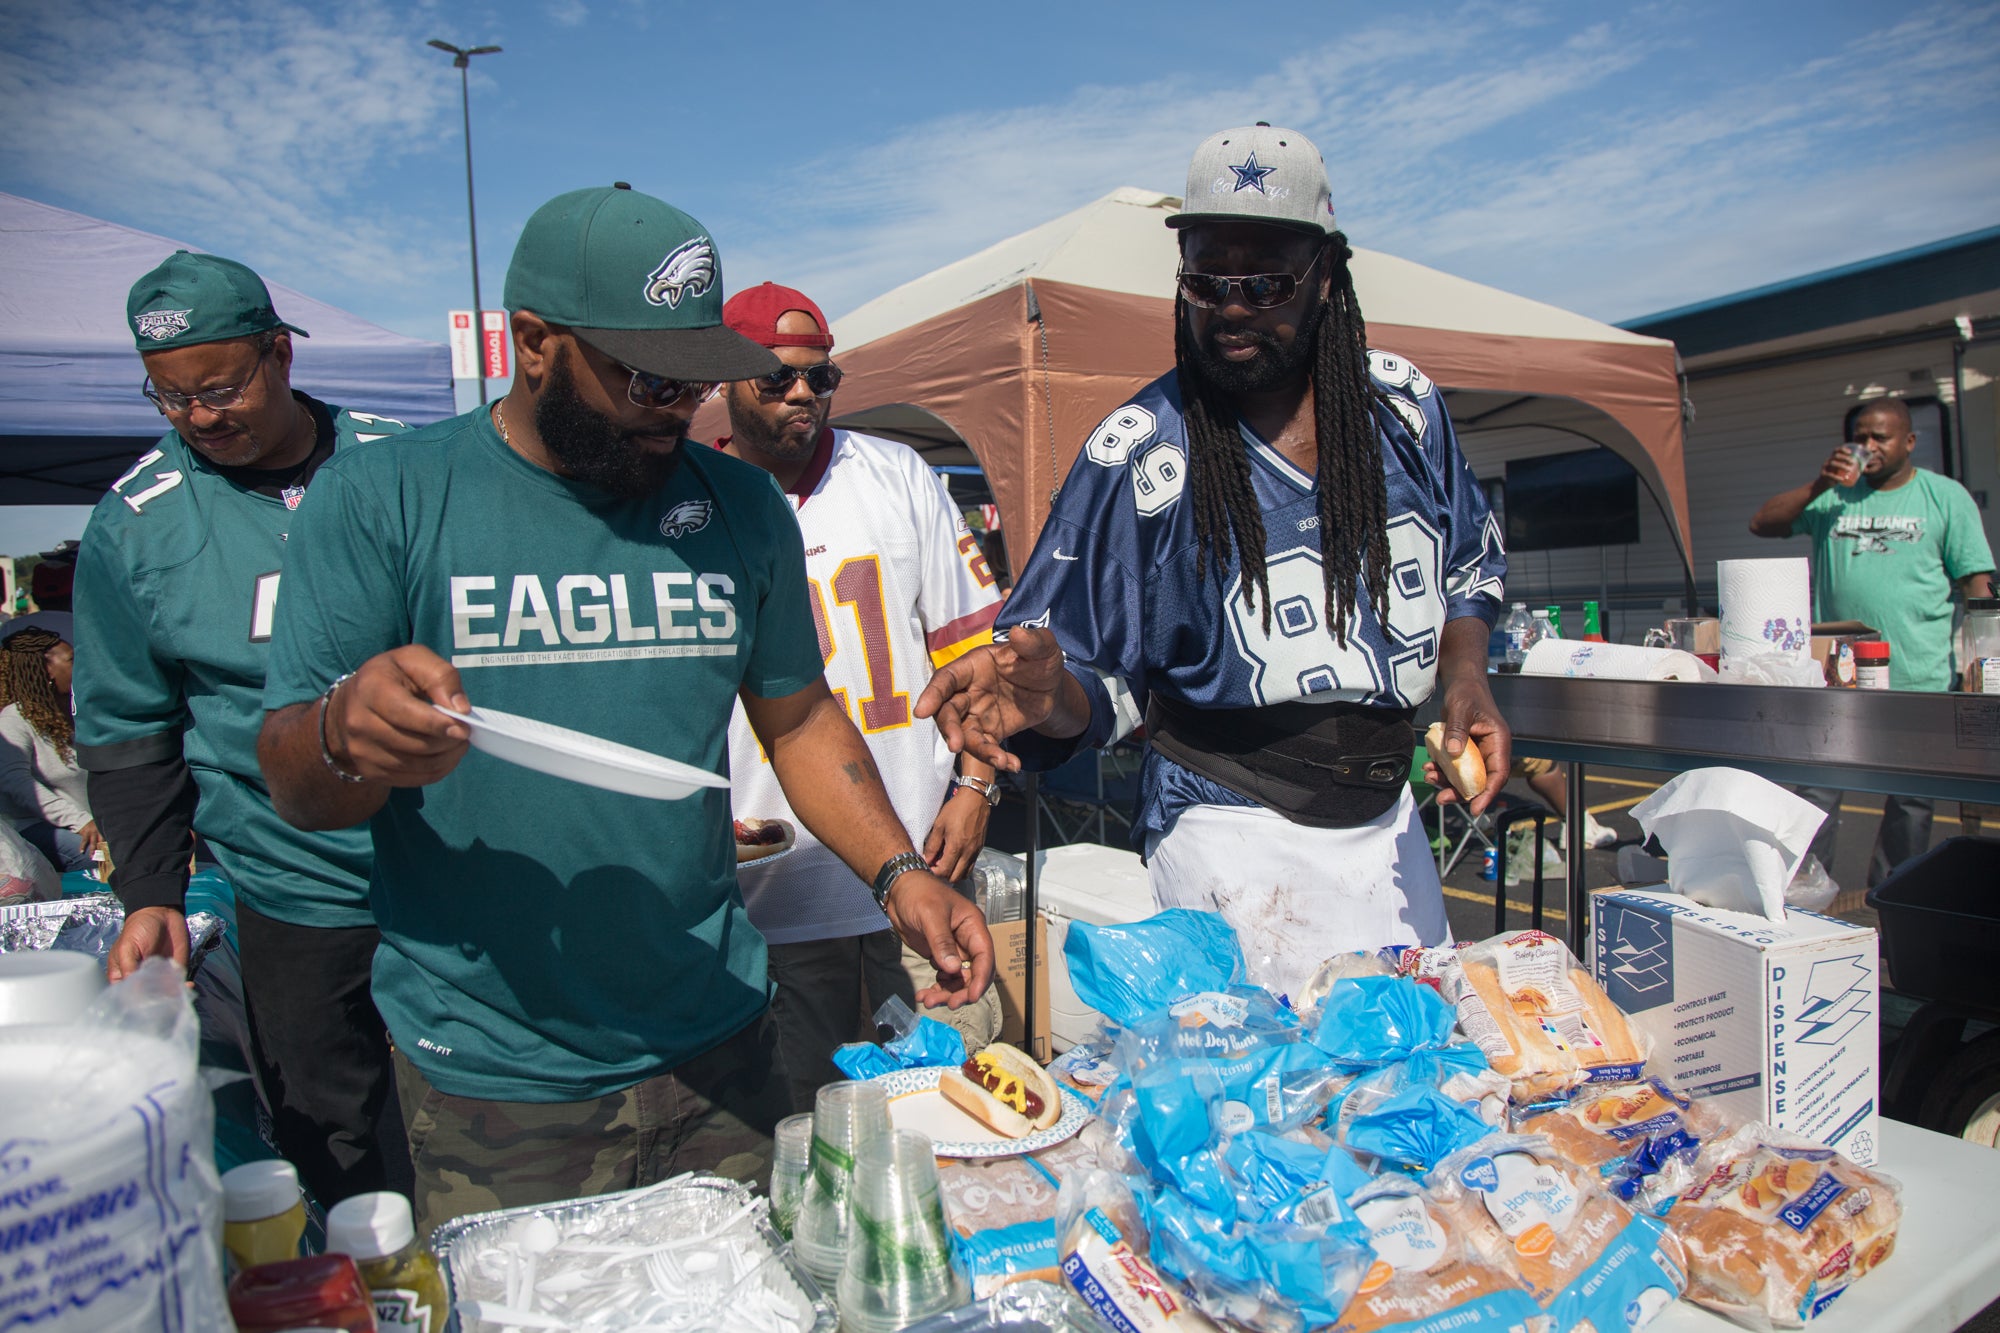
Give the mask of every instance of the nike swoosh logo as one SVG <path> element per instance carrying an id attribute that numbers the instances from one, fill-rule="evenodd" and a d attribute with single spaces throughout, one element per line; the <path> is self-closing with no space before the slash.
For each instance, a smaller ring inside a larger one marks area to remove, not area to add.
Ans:
<path id="1" fill-rule="evenodd" d="M 1065 555 L 1058 547 L 1053 553 L 1053 558 L 1058 561 L 1071 562 L 1078 560 L 1080 557 L 1073 555 Z"/>

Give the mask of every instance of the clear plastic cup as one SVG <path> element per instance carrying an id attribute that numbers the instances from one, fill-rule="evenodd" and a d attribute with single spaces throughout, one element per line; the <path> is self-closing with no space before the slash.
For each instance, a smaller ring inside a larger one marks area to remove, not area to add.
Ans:
<path id="1" fill-rule="evenodd" d="M 801 1204 L 810 1168 L 810 1147 L 813 1134 L 814 1115 L 809 1112 L 790 1116 L 779 1122 L 774 1133 L 773 1169 L 768 1186 L 772 1223 L 781 1235 L 789 1239 Z"/>
<path id="2" fill-rule="evenodd" d="M 822 1087 L 816 1097 L 808 1179 L 793 1228 L 793 1251 L 811 1274 L 829 1289 L 841 1273 L 846 1256 L 851 1211 L 850 1202 L 856 1157 L 860 1149 L 890 1133 L 887 1093 L 877 1084 L 857 1081 L 838 1081 Z"/>
<path id="3" fill-rule="evenodd" d="M 972 1298 L 969 1280 L 956 1263 L 944 1214 L 933 1147 L 929 1137 L 913 1131 L 896 1131 L 863 1147 L 857 1155 L 852 1200 L 852 1235 L 837 1289 L 843 1327 L 853 1333 L 890 1333 L 928 1316 L 963 1305 Z"/>

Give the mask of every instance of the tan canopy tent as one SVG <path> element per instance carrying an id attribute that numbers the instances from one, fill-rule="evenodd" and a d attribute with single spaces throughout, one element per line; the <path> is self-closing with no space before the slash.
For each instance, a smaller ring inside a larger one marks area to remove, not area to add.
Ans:
<path id="1" fill-rule="evenodd" d="M 847 374 L 836 401 L 836 424 L 909 442 L 935 464 L 978 463 L 995 495 L 1011 560 L 1024 561 L 1048 513 L 1051 495 L 1092 428 L 1117 405 L 1172 365 L 1172 291 L 1178 256 L 1173 232 L 1163 224 L 1180 199 L 1123 187 L 1084 207 L 893 289 L 835 322 L 836 357 Z M 1373 347 L 1409 358 L 1445 391 L 1453 423 L 1468 443 L 1482 432 L 1538 427 L 1606 446 L 1633 465 L 1667 516 L 1684 564 L 1690 561 L 1679 383 L 1673 346 L 1377 252 L 1356 249 L 1352 272 Z M 718 404 L 709 404 L 695 430 L 709 439 L 728 430 Z"/>

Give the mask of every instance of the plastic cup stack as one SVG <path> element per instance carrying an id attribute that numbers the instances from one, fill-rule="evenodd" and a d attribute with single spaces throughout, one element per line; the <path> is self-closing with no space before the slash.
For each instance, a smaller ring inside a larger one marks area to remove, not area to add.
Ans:
<path id="1" fill-rule="evenodd" d="M 942 1205 L 934 1151 L 928 1136 L 912 1131 L 896 1131 L 866 1145 L 857 1153 L 853 1195 L 853 1232 L 837 1290 L 843 1329 L 851 1333 L 892 1333 L 929 1316 L 959 1307 L 971 1299 L 970 1282 L 956 1265 Z"/>
<path id="2" fill-rule="evenodd" d="M 888 1096 L 879 1085 L 857 1081 L 837 1081 L 821 1088 L 816 1096 L 808 1178 L 793 1229 L 793 1253 L 818 1282 L 830 1290 L 843 1271 L 850 1232 L 851 1200 L 857 1155 L 866 1146 L 889 1135 Z"/>
<path id="3" fill-rule="evenodd" d="M 788 1117 L 778 1123 L 774 1136 L 774 1162 L 768 1190 L 771 1206 L 771 1221 L 781 1236 L 790 1239 L 802 1201 L 810 1171 L 810 1151 L 813 1134 L 814 1114 L 807 1112 Z"/>

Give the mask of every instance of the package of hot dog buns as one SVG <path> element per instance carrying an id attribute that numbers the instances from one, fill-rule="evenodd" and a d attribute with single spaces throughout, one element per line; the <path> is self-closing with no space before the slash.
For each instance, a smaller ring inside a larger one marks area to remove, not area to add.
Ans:
<path id="1" fill-rule="evenodd" d="M 1517 1132 L 1546 1136 L 1567 1160 L 1596 1170 L 1602 1184 L 1616 1196 L 1651 1215 L 1664 1216 L 1695 1179 L 1695 1162 L 1704 1142 L 1733 1128 L 1736 1121 L 1711 1104 L 1686 1098 L 1657 1078 L 1633 1083 L 1585 1086 L 1564 1097 L 1515 1109 L 1511 1120 Z"/>
<path id="2" fill-rule="evenodd" d="M 1485 1051 L 1494 1070 L 1512 1080 L 1515 1102 L 1532 1102 L 1591 1083 L 1629 1082 L 1641 1076 L 1651 1041 L 1629 1022 L 1563 942 L 1538 930 L 1500 935 L 1458 951 L 1459 985 L 1455 999 L 1461 1031 Z"/>
<path id="3" fill-rule="evenodd" d="M 1801 1327 L 1892 1254 L 1901 1217 L 1900 1188 L 1890 1177 L 1858 1166 L 1839 1153 L 1762 1124 L 1752 1123 L 1705 1145 L 1696 1163 L 1697 1180 L 1668 1216 L 1669 1226 L 1685 1247 L 1690 1270 L 1689 1298 L 1741 1323 L 1760 1328 Z"/>

